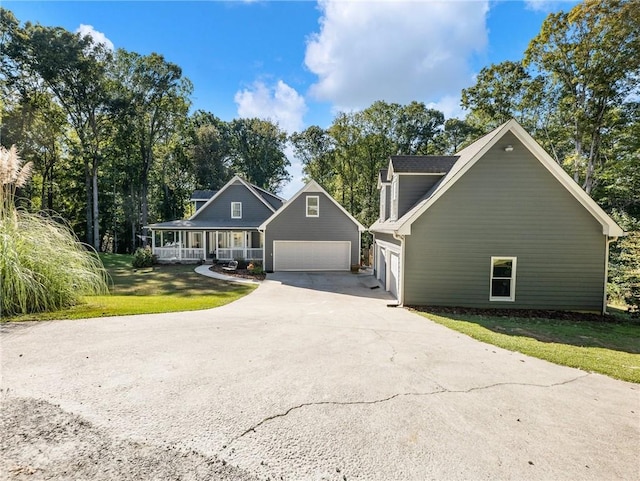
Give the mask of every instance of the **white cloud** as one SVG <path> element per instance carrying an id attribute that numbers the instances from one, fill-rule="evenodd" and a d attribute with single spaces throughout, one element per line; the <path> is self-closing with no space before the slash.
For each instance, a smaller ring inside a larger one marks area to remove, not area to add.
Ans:
<path id="1" fill-rule="evenodd" d="M 323 12 L 320 31 L 308 40 L 305 62 L 307 66 L 319 78 L 309 92 L 317 99 L 331 102 L 340 109 L 364 108 L 376 100 L 404 103 L 412 101 L 437 102 L 442 98 L 459 95 L 461 89 L 468 85 L 471 78 L 469 57 L 485 48 L 487 43 L 486 15 L 489 7 L 488 0 L 457 2 L 419 0 L 409 1 L 362 1 L 320 0 L 319 5 Z"/>
<path id="2" fill-rule="evenodd" d="M 271 88 L 261 81 L 257 81 L 249 88 L 236 93 L 234 99 L 238 107 L 238 116 L 245 118 L 257 117 L 277 122 L 282 129 L 290 133 L 301 130 L 303 126 L 303 117 L 307 109 L 304 98 L 296 90 L 281 80 Z"/>
<path id="3" fill-rule="evenodd" d="M 536 11 L 547 13 L 559 10 L 565 8 L 559 8 L 566 6 L 567 10 L 571 9 L 574 5 L 578 3 L 577 1 L 569 0 L 525 0 L 526 7 L 531 10 Z"/>
<path id="4" fill-rule="evenodd" d="M 81 24 L 76 31 L 76 33 L 80 33 L 81 37 L 89 36 L 93 39 L 94 43 L 99 44 L 103 44 L 108 50 L 113 51 L 114 49 L 114 45 L 112 41 L 107 38 L 105 34 L 94 29 L 92 25 Z"/>
<path id="5" fill-rule="evenodd" d="M 460 103 L 461 99 L 459 93 L 458 95 L 446 96 L 442 97 L 436 102 L 430 102 L 426 104 L 427 108 L 435 109 L 441 111 L 444 115 L 446 119 L 451 118 L 457 118 L 462 119 L 466 117 L 467 112 L 461 107 Z"/>

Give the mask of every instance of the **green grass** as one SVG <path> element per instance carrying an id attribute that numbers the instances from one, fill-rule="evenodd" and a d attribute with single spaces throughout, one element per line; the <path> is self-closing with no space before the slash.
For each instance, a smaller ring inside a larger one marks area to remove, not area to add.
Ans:
<path id="1" fill-rule="evenodd" d="M 601 322 L 581 320 L 576 321 L 553 319 L 498 317 L 473 314 L 435 314 L 421 311 L 420 314 L 438 323 L 483 342 L 545 360 L 558 364 L 607 375 L 619 379 L 640 384 L 640 324 L 629 322 Z"/>
<path id="2" fill-rule="evenodd" d="M 83 303 L 68 309 L 51 312 L 18 316 L 7 319 L 13 321 L 36 320 L 71 319 L 153 313 L 160 313 L 199 310 L 218 307 L 236 300 L 253 291 L 255 286 L 229 283 L 195 274 L 193 265 L 161 265 L 148 268 L 132 269 L 131 264 L 132 255 L 102 254 L 100 256 L 110 276 L 110 296 L 87 296 L 83 298 Z"/>

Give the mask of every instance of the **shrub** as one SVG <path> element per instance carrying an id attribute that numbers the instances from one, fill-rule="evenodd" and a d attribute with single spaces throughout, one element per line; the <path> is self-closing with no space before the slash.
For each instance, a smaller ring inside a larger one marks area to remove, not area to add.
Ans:
<path id="1" fill-rule="evenodd" d="M 135 268 L 151 267 L 154 263 L 154 257 L 151 248 L 147 246 L 143 248 L 139 248 L 134 252 L 132 262 L 132 266 Z"/>
<path id="2" fill-rule="evenodd" d="M 264 270 L 262 265 L 258 262 L 252 262 L 247 268 L 250 273 L 258 275 L 263 274 L 264 274 Z"/>
<path id="3" fill-rule="evenodd" d="M 14 146 L 9 151 L 0 146 L 0 293 L 0 315 L 6 316 L 62 309 L 77 304 L 83 295 L 107 293 L 106 272 L 97 254 L 89 251 L 79 242 L 69 227 L 48 217 L 16 209 L 15 204 L 16 188 L 24 186 L 30 174 L 31 164 L 23 166 Z"/>

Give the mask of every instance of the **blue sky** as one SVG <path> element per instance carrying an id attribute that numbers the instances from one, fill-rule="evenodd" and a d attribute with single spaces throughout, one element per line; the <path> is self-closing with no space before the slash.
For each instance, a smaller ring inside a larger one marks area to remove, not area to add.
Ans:
<path id="1" fill-rule="evenodd" d="M 529 41 L 537 34 L 544 19 L 550 12 L 570 9 L 576 1 L 402 0 L 238 1 L 109 1 L 19 1 L 3 0 L 2 5 L 13 12 L 19 20 L 84 32 L 114 47 L 145 54 L 156 52 L 180 66 L 194 85 L 193 108 L 207 110 L 225 120 L 241 117 L 261 117 L 277 121 L 286 131 L 293 132 L 314 124 L 327 128 L 338 111 L 365 108 L 376 100 L 404 103 L 416 100 L 443 111 L 447 117 L 464 115 L 459 106 L 460 90 L 473 84 L 474 75 L 484 66 L 503 61 L 521 59 Z M 283 197 L 289 197 L 302 185 L 300 164 L 292 157 L 293 182 L 282 190 Z"/>

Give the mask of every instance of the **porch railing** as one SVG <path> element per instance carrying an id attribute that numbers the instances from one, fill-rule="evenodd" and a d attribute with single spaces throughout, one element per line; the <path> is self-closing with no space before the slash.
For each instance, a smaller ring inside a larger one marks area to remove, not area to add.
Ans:
<path id="1" fill-rule="evenodd" d="M 168 247 L 156 247 L 153 252 L 157 256 L 159 260 L 199 260 L 205 258 L 205 253 L 203 248 L 183 248 L 176 246 L 170 246 Z"/>
<path id="2" fill-rule="evenodd" d="M 235 260 L 239 259 L 250 260 L 263 260 L 263 248 L 217 248 L 217 259 L 222 260 Z"/>

